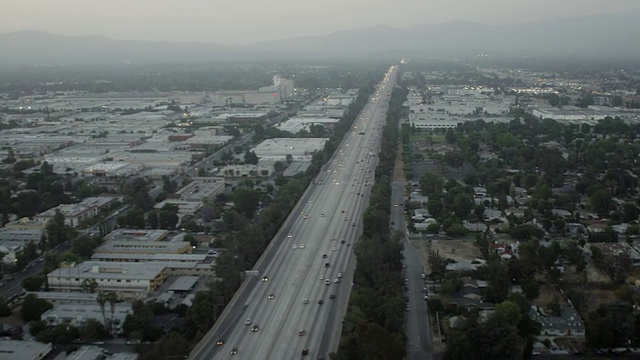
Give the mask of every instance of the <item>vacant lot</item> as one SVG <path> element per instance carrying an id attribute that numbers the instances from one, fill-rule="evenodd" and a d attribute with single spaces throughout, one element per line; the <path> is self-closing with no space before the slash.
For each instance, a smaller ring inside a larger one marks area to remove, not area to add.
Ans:
<path id="1" fill-rule="evenodd" d="M 588 312 L 594 311 L 602 304 L 612 302 L 617 299 L 613 291 L 609 290 L 595 288 L 593 289 L 585 289 L 585 293 L 587 293 L 587 298 Z"/>
<path id="2" fill-rule="evenodd" d="M 552 302 L 555 301 L 562 305 L 566 304 L 564 296 L 557 290 L 552 286 L 545 284 L 540 284 L 540 295 L 533 302 L 533 304 L 543 308 L 546 308 L 547 305 Z"/>
<path id="3" fill-rule="evenodd" d="M 434 144 L 439 144 L 444 143 L 445 139 L 445 135 L 435 134 L 430 134 L 426 132 L 416 132 L 410 135 L 410 139 L 411 143 L 420 142 L 430 142 Z"/>
<path id="4" fill-rule="evenodd" d="M 414 247 L 419 252 L 423 259 L 423 263 L 428 264 L 429 252 L 429 243 L 431 243 L 431 250 L 439 252 L 440 256 L 458 262 L 462 261 L 471 262 L 475 259 L 483 257 L 475 244 L 475 240 L 415 240 L 411 242 Z"/>

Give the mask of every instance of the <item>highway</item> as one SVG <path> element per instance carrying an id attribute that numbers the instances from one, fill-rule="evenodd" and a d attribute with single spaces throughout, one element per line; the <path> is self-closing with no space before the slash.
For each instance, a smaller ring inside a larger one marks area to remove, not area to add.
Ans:
<path id="1" fill-rule="evenodd" d="M 214 326 L 190 354 L 189 359 L 302 359 L 329 359 L 328 354 L 337 348 L 343 317 L 345 313 L 351 288 L 355 259 L 353 255 L 353 244 L 362 232 L 362 217 L 373 181 L 381 132 L 386 116 L 388 101 L 395 83 L 397 66 L 389 70 L 335 153 L 301 198 L 255 267 L 258 275 L 247 278 Z"/>

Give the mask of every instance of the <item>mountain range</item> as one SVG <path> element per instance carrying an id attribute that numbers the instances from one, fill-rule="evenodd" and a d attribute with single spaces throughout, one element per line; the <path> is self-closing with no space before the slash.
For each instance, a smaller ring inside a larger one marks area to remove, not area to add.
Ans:
<path id="1" fill-rule="evenodd" d="M 330 33 L 325 35 L 298 37 L 258 42 L 241 46 L 191 42 L 165 42 L 126 40 L 118 40 L 96 35 L 82 36 L 66 36 L 30 30 L 4 34 L 0 34 L 0 64 L 53 64 L 136 62 L 198 62 L 220 60 L 269 58 L 274 59 L 280 58 L 357 57 L 429 55 L 509 54 L 523 56 L 580 56 L 606 58 L 640 58 L 640 42 L 636 36 L 640 31 L 640 14 L 625 14 L 549 20 L 540 22 L 503 25 L 489 25 L 465 21 L 456 21 L 397 28 L 386 26 L 377 26 Z"/>

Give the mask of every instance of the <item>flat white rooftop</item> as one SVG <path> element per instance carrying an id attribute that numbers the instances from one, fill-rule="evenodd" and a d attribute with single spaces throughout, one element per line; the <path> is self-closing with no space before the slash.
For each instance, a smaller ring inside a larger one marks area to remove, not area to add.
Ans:
<path id="1" fill-rule="evenodd" d="M 265 140 L 254 148 L 254 150 L 259 157 L 281 156 L 286 157 L 286 155 L 299 156 L 311 155 L 312 153 L 323 149 L 324 145 L 328 140 L 327 138 L 276 138 Z"/>
<path id="2" fill-rule="evenodd" d="M 44 344 L 34 341 L 4 340 L 0 340 L 0 360 L 32 360 L 41 359 L 52 350 L 51 344 Z"/>

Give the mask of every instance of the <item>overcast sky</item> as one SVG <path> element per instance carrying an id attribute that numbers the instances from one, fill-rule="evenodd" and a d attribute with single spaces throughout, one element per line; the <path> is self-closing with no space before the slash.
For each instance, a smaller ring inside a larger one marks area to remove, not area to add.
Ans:
<path id="1" fill-rule="evenodd" d="M 455 20 L 468 20 L 491 24 L 529 22 L 555 18 L 576 17 L 600 14 L 640 12 L 640 0 L 318 0 L 102 0 L 21 0 L 17 1 L 1 0 L 4 4 L 0 13 L 0 33 L 24 30 L 39 30 L 68 35 L 101 35 L 118 39 L 190 41 L 231 44 L 244 44 L 257 41 L 308 35 L 319 35 L 335 31 L 375 25 L 387 25 L 398 27 Z"/>

